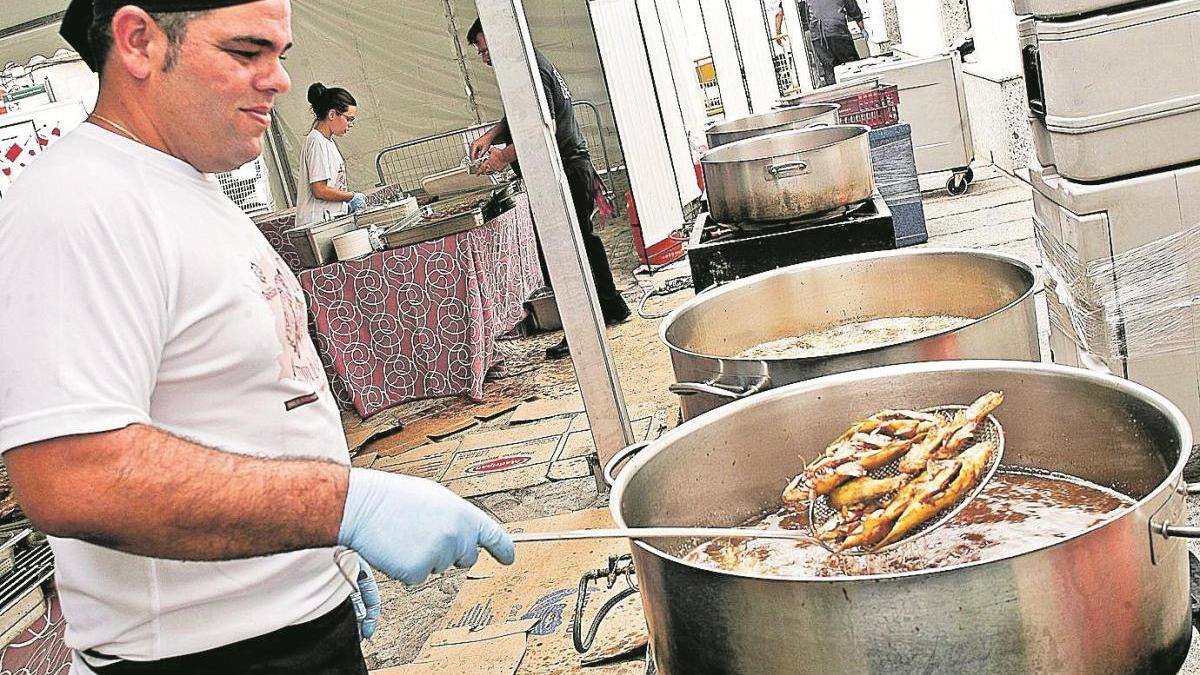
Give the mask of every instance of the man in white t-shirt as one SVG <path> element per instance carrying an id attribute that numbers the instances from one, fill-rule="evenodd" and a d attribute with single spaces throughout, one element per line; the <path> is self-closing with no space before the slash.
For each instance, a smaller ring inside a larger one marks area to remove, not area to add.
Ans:
<path id="1" fill-rule="evenodd" d="M 50 535 L 56 561 L 56 578 L 77 673 L 366 673 L 358 643 L 360 629 L 348 598 L 355 580 L 369 590 L 368 575 L 354 568 L 348 580 L 335 561 L 346 546 L 375 568 L 412 585 L 453 565 L 470 566 L 481 545 L 503 562 L 512 562 L 512 543 L 501 527 L 472 505 L 429 480 L 351 468 L 337 410 L 308 332 L 304 297 L 295 279 L 248 218 L 226 198 L 211 173 L 229 170 L 259 155 L 275 98 L 290 87 L 280 61 L 291 40 L 289 0 L 93 0 L 73 0 L 61 32 L 101 76 L 99 100 L 89 121 L 59 141 L 22 174 L 0 204 L 0 446 L 17 498 L 34 525 Z"/>

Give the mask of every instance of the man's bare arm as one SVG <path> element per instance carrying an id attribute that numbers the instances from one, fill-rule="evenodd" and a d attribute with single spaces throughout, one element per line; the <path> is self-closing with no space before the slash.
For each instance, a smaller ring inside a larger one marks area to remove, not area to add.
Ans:
<path id="1" fill-rule="evenodd" d="M 79 539 L 125 552 L 154 557 L 187 560 L 216 560 L 242 558 L 336 544 L 348 487 L 349 467 L 331 462 L 305 459 L 265 459 L 215 450 L 143 425 L 132 425 L 120 430 L 59 438 L 15 448 L 4 454 L 15 495 L 33 524 L 49 535 Z"/>

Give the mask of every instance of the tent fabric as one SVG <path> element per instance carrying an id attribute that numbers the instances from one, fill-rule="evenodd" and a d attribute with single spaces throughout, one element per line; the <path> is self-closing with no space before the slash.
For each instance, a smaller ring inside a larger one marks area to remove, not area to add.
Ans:
<path id="1" fill-rule="evenodd" d="M 65 42 L 58 33 L 58 24 L 56 23 L 17 34 L 0 40 L 0 67 L 6 64 L 27 64 L 33 56 L 40 55 L 50 58 L 57 50 L 68 48 Z"/>
<path id="2" fill-rule="evenodd" d="M 286 153 L 295 157 L 313 121 L 306 99 L 307 88 L 313 81 L 346 88 L 357 98 L 359 111 L 354 129 L 338 142 L 346 161 L 352 189 L 361 190 L 376 184 L 375 158 L 381 148 L 419 137 L 496 120 L 504 113 L 494 73 L 482 63 L 464 35 L 478 14 L 472 0 L 344 0 L 336 4 L 320 0 L 293 0 L 294 45 L 287 62 L 293 89 L 276 104 Z M 524 4 L 534 44 L 554 62 L 567 81 L 576 100 L 589 100 L 598 106 L 610 156 L 617 162 L 620 152 L 586 3 L 555 0 L 530 0 Z"/>
<path id="3" fill-rule="evenodd" d="M 314 119 L 305 94 L 313 81 L 346 88 L 356 97 L 360 110 L 354 129 L 338 142 L 346 161 L 351 187 L 361 192 L 376 184 L 375 158 L 381 148 L 426 135 L 457 129 L 498 119 L 504 112 L 493 71 L 481 62 L 473 45 L 467 43 L 465 35 L 478 13 L 471 0 L 292 0 L 294 44 L 286 63 L 293 89 L 276 101 L 282 149 L 295 172 L 298 153 Z M 597 106 L 609 156 L 614 165 L 620 162 L 621 154 L 588 11 L 585 1 L 527 0 L 524 4 L 533 42 L 560 69 L 576 100 L 589 100 Z M 26 63 L 35 54 L 50 55 L 65 46 L 55 24 L 0 40 L 0 62 Z M 23 13 L 0 16 L 16 23 L 28 19 Z M 280 178 L 294 183 L 294 176 Z"/>
<path id="4" fill-rule="evenodd" d="M 0 29 L 15 26 L 64 11 L 67 7 L 69 0 L 9 0 L 5 2 L 0 2 Z M 63 44 L 58 44 L 51 51 L 63 47 Z M 57 33 L 57 26 L 53 31 Z"/>

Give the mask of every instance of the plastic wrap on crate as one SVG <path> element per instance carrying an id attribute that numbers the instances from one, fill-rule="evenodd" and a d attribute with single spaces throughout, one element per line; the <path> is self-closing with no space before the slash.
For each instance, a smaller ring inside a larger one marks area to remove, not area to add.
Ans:
<path id="1" fill-rule="evenodd" d="M 911 136 L 911 128 L 908 124 L 902 123 L 890 126 L 872 129 L 869 135 L 870 150 L 876 187 L 892 212 L 898 248 L 926 242 L 928 238 Z"/>
<path id="2" fill-rule="evenodd" d="M 1200 224 L 1111 257 L 1085 262 L 1079 260 L 1043 225 L 1035 219 L 1035 238 L 1042 255 L 1046 292 L 1056 301 L 1048 303 L 1051 323 L 1061 332 L 1069 336 L 1085 351 L 1107 360 L 1197 351 L 1198 346 L 1194 323 L 1196 311 L 1200 306 Z"/>

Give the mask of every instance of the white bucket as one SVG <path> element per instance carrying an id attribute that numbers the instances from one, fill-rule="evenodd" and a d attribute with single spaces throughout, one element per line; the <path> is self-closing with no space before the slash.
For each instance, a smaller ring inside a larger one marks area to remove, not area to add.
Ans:
<path id="1" fill-rule="evenodd" d="M 332 239 L 338 260 L 350 260 L 371 253 L 373 249 L 370 240 L 368 228 L 361 228 L 336 236 Z"/>

